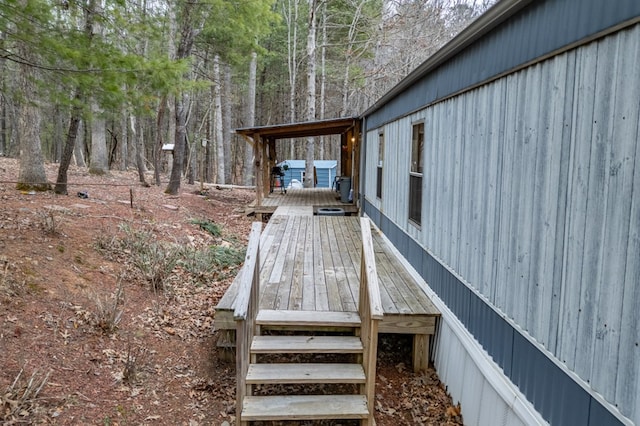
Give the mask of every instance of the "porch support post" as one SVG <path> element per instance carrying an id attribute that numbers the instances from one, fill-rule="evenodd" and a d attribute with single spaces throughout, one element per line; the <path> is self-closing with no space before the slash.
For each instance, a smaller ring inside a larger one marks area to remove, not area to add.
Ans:
<path id="1" fill-rule="evenodd" d="M 263 195 L 263 186 L 264 188 L 263 179 L 263 150 L 264 152 L 263 142 L 260 136 L 258 134 L 256 138 L 254 135 L 254 149 L 255 167 L 256 189 L 256 207 L 262 206 Z"/>

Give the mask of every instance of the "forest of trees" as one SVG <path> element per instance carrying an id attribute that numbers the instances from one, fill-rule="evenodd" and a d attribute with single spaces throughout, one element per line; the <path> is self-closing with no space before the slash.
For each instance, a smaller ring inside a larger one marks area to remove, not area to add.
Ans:
<path id="1" fill-rule="evenodd" d="M 0 155 L 19 158 L 20 170 L 16 180 L 20 189 L 49 190 L 43 162 L 59 163 L 55 192 L 66 193 L 67 171 L 70 164 L 87 167 L 91 173 L 103 174 L 113 170 L 137 169 L 141 183 L 165 185 L 167 193 L 177 193 L 182 180 L 251 185 L 252 181 L 252 151 L 232 131 L 236 128 L 358 115 L 486 9 L 496 0 L 41 0 L 0 0 Z M 277 158 L 337 159 L 339 144 L 329 137 L 285 143 Z M 164 145 L 173 145 L 173 151 L 162 151 Z M 153 181 L 147 182 L 149 172 L 153 171 Z"/>

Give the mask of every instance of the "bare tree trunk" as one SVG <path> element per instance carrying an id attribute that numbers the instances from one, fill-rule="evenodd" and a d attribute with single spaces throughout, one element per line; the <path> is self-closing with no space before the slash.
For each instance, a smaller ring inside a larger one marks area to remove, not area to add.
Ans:
<path id="1" fill-rule="evenodd" d="M 166 104 L 167 102 L 168 129 L 166 136 L 167 144 L 173 144 L 175 147 L 176 125 L 176 111 L 175 113 L 176 100 L 175 95 L 170 93 L 167 97 Z M 175 46 L 175 39 L 177 32 L 177 27 L 176 16 L 174 7 L 168 6 L 169 22 L 168 50 L 170 59 L 174 59 L 176 51 Z M 167 168 L 166 173 L 171 176 L 174 160 L 173 151 L 167 151 Z"/>
<path id="2" fill-rule="evenodd" d="M 22 95 L 18 105 L 18 132 L 20 152 L 19 159 L 20 159 L 17 189 L 22 190 L 35 190 L 42 191 L 50 189 L 44 166 L 44 161 L 41 149 L 40 130 L 41 120 L 39 106 L 33 80 L 33 69 L 29 65 L 23 63 L 19 64 L 19 85 Z M 19 43 L 18 50 L 21 58 L 30 58 L 29 47 L 23 43 Z"/>
<path id="3" fill-rule="evenodd" d="M 214 157 L 215 154 L 214 149 L 215 134 L 214 123 L 215 119 L 214 114 L 214 95 L 215 89 L 213 84 L 208 94 L 209 96 L 208 102 L 209 106 L 207 113 L 206 130 L 207 140 L 205 152 L 206 172 L 206 181 L 210 183 L 214 180 L 214 170 L 215 172 Z"/>
<path id="4" fill-rule="evenodd" d="M 192 185 L 195 183 L 195 179 L 197 163 L 197 148 L 198 142 L 194 140 L 190 142 L 187 135 L 186 144 L 189 150 L 188 164 L 187 175 L 187 180 L 188 184 Z"/>
<path id="5" fill-rule="evenodd" d="M 89 172 L 92 174 L 102 175 L 108 173 L 108 161 L 106 141 L 106 121 L 103 115 L 103 111 L 94 99 L 92 105 L 91 134 L 91 158 Z"/>
<path id="6" fill-rule="evenodd" d="M 187 131 L 186 127 L 189 99 L 188 93 L 183 93 L 181 98 L 176 101 L 176 109 L 175 113 L 176 127 L 173 164 L 169 183 L 164 192 L 175 196 L 180 189 L 181 177 L 183 168 Z M 176 59 L 183 59 L 190 56 L 197 31 L 193 26 L 192 19 L 192 15 L 197 13 L 193 10 L 199 5 L 189 2 L 183 5 L 182 15 L 181 36 L 180 43 L 177 50 Z"/>
<path id="7" fill-rule="evenodd" d="M 143 152 L 144 148 L 144 140 L 142 124 L 139 120 L 136 119 L 135 115 L 131 114 L 130 117 L 130 126 L 131 130 L 132 138 L 135 142 L 136 154 L 136 165 L 139 176 L 139 181 L 145 186 L 149 186 L 146 181 L 145 176 L 145 168 Z"/>
<path id="8" fill-rule="evenodd" d="M 257 66 L 257 53 L 252 51 L 249 73 L 248 94 L 247 126 L 251 127 L 255 126 L 256 92 Z M 245 185 L 249 185 L 253 184 L 254 166 L 253 167 L 254 159 L 253 147 L 247 143 L 244 143 L 245 151 L 244 168 L 243 172 Z"/>
<path id="9" fill-rule="evenodd" d="M 58 194 L 68 194 L 67 183 L 67 174 L 73 155 L 76 144 L 76 141 L 80 124 L 82 111 L 80 105 L 76 104 L 72 111 L 66 140 L 62 154 L 58 170 L 58 174 L 55 187 L 54 192 Z M 78 104 L 83 96 L 79 93 L 74 97 Z"/>
<path id="10" fill-rule="evenodd" d="M 74 148 L 74 159 L 76 166 L 86 168 L 86 164 L 84 156 L 85 148 L 85 128 L 84 121 L 80 119 L 78 126 L 77 135 Z"/>
<path id="11" fill-rule="evenodd" d="M 90 173 L 99 175 L 106 174 L 109 170 L 106 140 L 106 120 L 103 114 L 103 110 L 95 98 L 91 102 L 91 156 L 89 171 Z M 89 0 L 85 12 L 85 33 L 91 37 L 101 33 L 100 25 L 96 23 L 95 16 L 99 16 L 102 12 L 101 7 L 101 2 L 98 0 Z"/>
<path id="12" fill-rule="evenodd" d="M 225 168 L 225 183 L 234 183 L 232 180 L 233 173 L 235 168 L 232 160 L 231 137 L 231 117 L 232 113 L 231 90 L 231 67 L 226 63 L 223 67 L 224 79 L 223 87 L 222 85 L 224 102 L 222 106 L 222 135 L 224 146 L 224 157 L 226 161 Z"/>
<path id="13" fill-rule="evenodd" d="M 84 134 L 78 142 L 78 135 L 81 128 L 82 121 L 82 112 L 81 103 L 85 101 L 85 95 L 82 89 L 78 87 L 74 98 L 75 104 L 72 110 L 66 140 L 60 160 L 56 185 L 55 192 L 61 194 L 67 194 L 67 178 L 68 168 L 73 157 L 75 156 L 76 164 L 85 167 L 84 154 Z M 94 17 L 99 8 L 94 1 L 90 0 L 85 8 L 84 35 L 90 40 L 93 38 L 96 27 Z M 106 150 L 106 138 L 105 140 L 105 152 Z"/>
<path id="14" fill-rule="evenodd" d="M 307 117 L 309 121 L 315 120 L 316 106 L 316 19 L 316 14 L 317 0 L 309 0 L 309 33 L 307 39 Z M 306 163 L 304 185 L 305 188 L 310 188 L 315 186 L 314 160 L 315 158 L 315 142 L 313 137 L 308 137 L 306 147 Z"/>
<path id="15" fill-rule="evenodd" d="M 217 54 L 214 59 L 214 67 L 213 71 L 214 83 L 214 132 L 215 132 L 217 176 L 216 183 L 225 183 L 225 156 L 222 129 L 222 114 L 220 82 L 220 72 L 219 57 Z"/>
<path id="16" fill-rule="evenodd" d="M 123 171 L 127 170 L 128 166 L 128 131 L 127 114 L 125 109 L 121 116 L 121 125 L 120 123 L 121 131 L 120 156 L 120 170 Z"/>
<path id="17" fill-rule="evenodd" d="M 0 156 L 8 155 L 9 151 L 9 139 L 8 116 L 8 99 L 6 94 L 8 93 L 6 82 L 7 67 L 6 66 L 6 59 L 0 57 Z M 6 32 L 0 32 L 0 49 L 5 50 L 5 44 Z"/>
<path id="18" fill-rule="evenodd" d="M 354 12 L 351 24 L 349 28 L 348 37 L 348 48 L 346 49 L 342 93 L 342 107 L 341 116 L 344 117 L 350 114 L 349 98 L 350 88 L 350 68 L 353 60 L 352 56 L 354 55 L 354 45 L 356 41 L 358 25 L 362 17 L 362 10 L 367 0 L 360 0 Z"/>
<path id="19" fill-rule="evenodd" d="M 6 85 L 4 81 L 4 77 L 3 75 L 2 88 L 2 94 L 0 94 L 0 155 L 8 155 L 9 151 L 9 139 L 8 116 L 8 102 L 6 96 L 4 95 L 7 91 Z"/>
<path id="20" fill-rule="evenodd" d="M 326 2 L 322 2 L 322 36 L 321 59 L 321 76 L 320 99 L 320 113 L 319 117 L 321 120 L 325 118 L 326 74 L 326 47 L 328 42 L 327 31 L 327 6 Z M 327 139 L 325 136 L 321 136 L 319 143 L 319 159 L 325 159 L 325 143 Z"/>
<path id="21" fill-rule="evenodd" d="M 173 156 L 173 165 L 168 185 L 164 192 L 175 196 L 178 193 L 182 176 L 183 165 L 185 157 L 186 139 L 186 122 L 189 99 L 189 95 L 187 93 L 183 93 L 182 97 L 177 98 L 175 110 L 176 114 L 175 120 L 176 122 L 176 127 L 175 142 Z"/>
<path id="22" fill-rule="evenodd" d="M 160 100 L 157 113 L 156 128 L 157 138 L 154 150 L 153 160 L 154 162 L 154 180 L 156 185 L 160 187 L 161 181 L 161 177 L 162 157 L 163 137 L 164 132 L 163 129 L 164 120 L 167 104 L 167 97 L 163 96 Z"/>
<path id="23" fill-rule="evenodd" d="M 289 79 L 289 104 L 290 122 L 294 123 L 296 119 L 296 109 L 295 105 L 297 78 L 298 72 L 297 31 L 299 4 L 300 0 L 288 0 L 288 9 L 285 15 L 287 22 L 287 59 Z M 290 151 L 289 155 L 290 159 L 296 158 L 295 153 L 295 147 L 294 140 L 290 139 Z"/>
<path id="24" fill-rule="evenodd" d="M 49 158 L 52 162 L 56 163 L 60 163 L 62 159 L 62 154 L 64 149 L 63 134 L 64 133 L 63 126 L 63 119 L 62 119 L 59 105 L 56 105 L 53 112 L 54 116 L 54 126 L 53 139 L 51 142 L 51 153 Z"/>

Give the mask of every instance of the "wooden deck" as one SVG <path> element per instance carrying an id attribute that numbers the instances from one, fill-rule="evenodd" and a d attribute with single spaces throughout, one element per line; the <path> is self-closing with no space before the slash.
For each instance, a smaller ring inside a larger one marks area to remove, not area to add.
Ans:
<path id="1" fill-rule="evenodd" d="M 312 206 L 316 212 L 318 208 L 325 207 L 337 207 L 342 208 L 345 212 L 350 214 L 358 211 L 357 207 L 352 203 L 341 203 L 339 194 L 335 191 L 327 188 L 309 188 L 305 189 L 288 189 L 286 195 L 277 189 L 262 200 L 261 206 L 250 206 L 258 214 L 273 214 L 277 208 L 283 206 Z"/>
<path id="2" fill-rule="evenodd" d="M 361 231 L 358 217 L 314 216 L 311 205 L 282 207 L 274 213 L 262 234 L 260 246 L 260 309 L 332 312 L 355 312 L 359 294 L 361 247 Z M 376 264 L 378 273 L 384 317 L 379 326 L 379 332 L 414 334 L 414 369 L 419 370 L 427 368 L 429 352 L 429 338 L 435 331 L 435 322 L 440 313 L 393 253 L 377 230 L 372 230 Z M 233 308 L 237 290 L 235 281 L 216 307 L 216 329 L 234 329 Z"/>

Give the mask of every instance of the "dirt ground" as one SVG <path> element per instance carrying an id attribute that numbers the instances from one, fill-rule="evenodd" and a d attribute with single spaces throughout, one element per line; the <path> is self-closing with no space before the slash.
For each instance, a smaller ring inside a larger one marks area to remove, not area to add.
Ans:
<path id="1" fill-rule="evenodd" d="M 235 423 L 235 367 L 217 350 L 214 307 L 237 272 L 252 219 L 244 214 L 244 206 L 253 200 L 253 191 L 210 188 L 202 194 L 199 185 L 183 185 L 179 196 L 164 195 L 164 186 L 142 187 L 134 172 L 115 172 L 99 177 L 72 167 L 69 173 L 69 195 L 62 196 L 51 193 L 25 193 L 14 189 L 19 167 L 15 159 L 0 158 L 0 424 L 107 425 L 230 425 Z M 454 406 L 434 371 L 415 375 L 410 369 L 410 340 L 397 336 L 381 336 L 376 395 L 376 418 L 378 426 L 462 424 L 459 407 Z M 49 180 L 54 182 L 58 165 L 46 165 Z"/>

